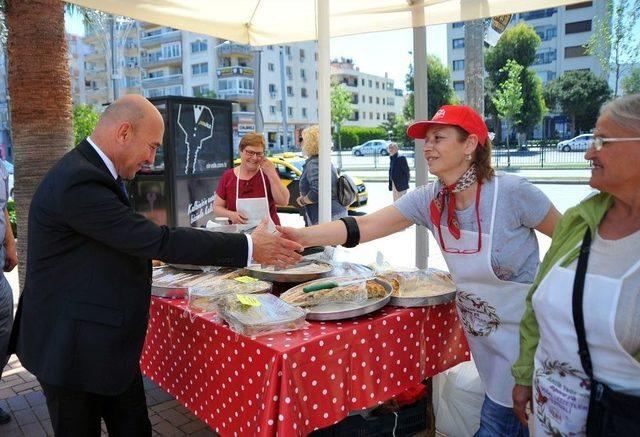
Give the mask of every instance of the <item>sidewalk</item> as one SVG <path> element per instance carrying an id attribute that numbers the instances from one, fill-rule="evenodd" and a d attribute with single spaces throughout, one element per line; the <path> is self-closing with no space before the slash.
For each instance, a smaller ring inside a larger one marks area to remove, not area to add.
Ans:
<path id="1" fill-rule="evenodd" d="M 53 436 L 51 425 L 43 393 L 37 379 L 21 365 L 17 357 L 13 355 L 4 369 L 0 381 L 0 407 L 12 415 L 12 421 L 4 425 L 0 425 L 0 437 L 30 437 Z M 165 437 L 190 436 L 204 437 L 217 436 L 206 424 L 198 419 L 186 408 L 154 383 L 145 377 L 144 383 L 149 416 L 153 430 L 153 435 Z M 17 269 L 5 275 L 13 289 L 14 299 L 14 311 L 17 304 L 18 294 L 18 278 Z M 103 435 L 107 436 L 106 429 L 103 423 Z"/>

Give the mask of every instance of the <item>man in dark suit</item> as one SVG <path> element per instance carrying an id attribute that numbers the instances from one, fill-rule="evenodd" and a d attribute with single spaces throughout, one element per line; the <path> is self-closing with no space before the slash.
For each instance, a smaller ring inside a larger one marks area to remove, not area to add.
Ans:
<path id="1" fill-rule="evenodd" d="M 398 155 L 398 147 L 396 143 L 390 143 L 388 149 L 390 158 L 389 177 L 389 191 L 392 191 L 393 195 L 393 200 L 396 201 L 406 193 L 409 187 L 410 172 L 406 157 Z"/>
<path id="2" fill-rule="evenodd" d="M 105 420 L 109 434 L 115 436 L 151 436 L 139 362 L 147 327 L 152 271 L 150 259 L 192 264 L 243 267 L 253 258 L 257 262 L 281 265 L 293 264 L 300 259 L 299 245 L 266 232 L 263 226 L 250 236 L 201 231 L 196 229 L 160 227 L 132 210 L 121 179 L 131 179 L 143 166 L 152 164 L 163 137 L 164 123 L 161 115 L 151 103 L 139 95 L 127 95 L 107 108 L 90 136 L 62 158 L 44 177 L 31 202 L 28 235 L 28 259 L 25 284 L 12 334 L 12 342 L 23 365 L 36 376 L 42 386 L 56 436 L 100 436 L 100 418 Z"/>

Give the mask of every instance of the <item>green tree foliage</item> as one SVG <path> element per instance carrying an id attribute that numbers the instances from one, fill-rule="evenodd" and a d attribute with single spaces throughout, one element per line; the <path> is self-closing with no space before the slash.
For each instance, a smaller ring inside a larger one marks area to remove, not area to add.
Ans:
<path id="1" fill-rule="evenodd" d="M 352 94 L 347 90 L 343 84 L 334 84 L 331 88 L 330 100 L 331 108 L 331 121 L 336 125 L 340 125 L 348 118 L 352 115 L 354 108 L 353 104 L 351 102 L 352 98 Z"/>
<path id="2" fill-rule="evenodd" d="M 428 102 L 428 118 L 431 118 L 440 107 L 447 104 L 454 104 L 458 103 L 456 95 L 452 87 L 450 71 L 440 60 L 437 56 L 431 55 L 427 55 L 427 80 L 428 92 L 427 96 Z M 409 65 L 409 70 L 406 76 L 406 87 L 408 94 L 407 101 L 404 108 L 403 113 L 405 120 L 414 120 L 415 115 L 414 104 L 414 72 L 413 65 Z"/>
<path id="3" fill-rule="evenodd" d="M 91 105 L 78 105 L 73 108 L 73 122 L 74 144 L 77 144 L 91 134 L 97 123 L 99 118 L 99 115 Z"/>
<path id="4" fill-rule="evenodd" d="M 380 128 L 384 130 L 389 138 L 389 132 L 391 132 L 390 139 L 398 144 L 399 147 L 406 148 L 413 148 L 413 139 L 409 138 L 406 133 L 408 125 L 407 120 L 402 115 L 398 115 L 390 118 L 380 125 Z"/>
<path id="5" fill-rule="evenodd" d="M 636 67 L 631 70 L 630 74 L 622 79 L 621 84 L 622 89 L 624 94 L 627 95 L 640 93 L 640 68 Z"/>
<path id="6" fill-rule="evenodd" d="M 636 28 L 640 14 L 640 0 L 607 0 L 605 16 L 594 18 L 594 29 L 586 50 L 588 54 L 597 58 L 604 72 L 604 77 L 608 77 L 610 72 L 614 75 L 614 96 L 618 96 L 620 79 L 626 64 L 635 64 L 640 58 L 640 38 Z"/>
<path id="7" fill-rule="evenodd" d="M 548 106 L 571 117 L 573 134 L 584 131 L 590 131 L 594 127 L 601 105 L 611 98 L 612 93 L 606 80 L 589 71 L 568 71 L 559 77 L 547 83 L 544 89 L 544 97 Z"/>
<path id="8" fill-rule="evenodd" d="M 523 67 L 519 79 L 522 88 L 523 100 L 522 110 L 515 117 L 514 124 L 519 132 L 530 133 L 539 122 L 547 111 L 543 97 L 541 81 L 535 72 L 528 67 L 534 62 L 537 49 L 541 42 L 540 38 L 535 32 L 533 28 L 523 23 L 519 24 L 505 31 L 495 47 L 487 49 L 485 56 L 485 68 L 488 74 L 488 80 L 485 87 L 488 95 L 485 101 L 486 105 L 485 109 L 487 113 L 492 113 L 496 119 L 499 115 L 497 109 L 493 103 L 492 97 L 499 85 L 508 79 L 510 69 L 504 69 L 510 59 Z"/>
<path id="9" fill-rule="evenodd" d="M 210 90 L 203 93 L 199 91 L 198 91 L 193 95 L 196 97 L 208 98 L 212 99 L 216 99 L 217 97 L 217 95 L 215 91 L 214 90 Z"/>
<path id="10" fill-rule="evenodd" d="M 513 60 L 509 60 L 505 66 L 499 72 L 507 74 L 507 79 L 501 83 L 496 91 L 492 101 L 499 115 L 507 121 L 507 148 L 509 144 L 509 138 L 510 128 L 523 107 L 523 88 L 520 81 L 524 68 Z"/>
<path id="11" fill-rule="evenodd" d="M 342 144 L 343 149 L 350 149 L 354 146 L 362 144 L 367 141 L 375 139 L 386 139 L 388 135 L 384 129 L 380 127 L 371 128 L 354 126 L 345 126 L 341 128 Z M 334 143 L 337 142 L 337 131 L 334 135 Z"/>

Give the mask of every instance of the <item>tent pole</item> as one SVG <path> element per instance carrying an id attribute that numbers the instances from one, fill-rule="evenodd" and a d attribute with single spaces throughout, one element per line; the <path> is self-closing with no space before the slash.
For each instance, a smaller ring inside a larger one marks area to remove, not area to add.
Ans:
<path id="1" fill-rule="evenodd" d="M 412 16 L 414 25 L 413 30 L 414 81 L 414 98 L 415 120 L 424 120 L 428 118 L 427 110 L 428 106 L 427 97 L 427 84 L 426 37 L 426 28 L 424 25 L 424 10 L 423 6 L 418 6 L 412 9 Z M 427 228 L 422 226 L 416 226 L 416 256 L 415 263 L 418 268 L 426 268 L 428 264 L 429 247 L 428 232 Z M 428 177 L 428 171 L 422 151 L 424 140 L 414 140 L 416 187 L 427 184 Z M 415 27 L 416 23 L 420 26 Z"/>
<path id="2" fill-rule="evenodd" d="M 320 129 L 319 168 L 319 223 L 329 222 L 331 218 L 331 132 L 330 109 L 330 70 L 329 5 L 330 1 L 318 0 L 315 2 L 317 25 L 318 60 L 318 106 L 319 114 L 318 121 Z"/>

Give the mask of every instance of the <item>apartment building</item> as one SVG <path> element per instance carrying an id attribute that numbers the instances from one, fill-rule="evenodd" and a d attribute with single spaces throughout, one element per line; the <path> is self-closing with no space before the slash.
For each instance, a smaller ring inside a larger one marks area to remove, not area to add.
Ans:
<path id="1" fill-rule="evenodd" d="M 579 70 L 588 70 L 598 75 L 603 74 L 602 69 L 596 58 L 586 54 L 585 46 L 592 34 L 594 26 L 594 17 L 605 15 L 606 0 L 593 0 L 557 8 L 552 8 L 520 13 L 511 18 L 510 28 L 521 21 L 533 27 L 542 40 L 532 66 L 544 84 L 568 71 Z M 464 22 L 447 24 L 447 46 L 448 64 L 452 74 L 452 85 L 462 103 L 465 99 L 465 55 Z M 568 120 L 563 116 L 552 115 L 546 119 L 544 123 L 548 130 L 565 131 Z M 542 126 L 533 133 L 536 138 L 542 136 Z"/>
<path id="2" fill-rule="evenodd" d="M 84 44 L 82 36 L 71 34 L 66 34 L 68 50 L 68 55 L 69 69 L 71 84 L 71 91 L 73 104 L 83 104 L 86 100 L 85 75 L 85 57 L 88 53 L 89 48 Z"/>
<path id="3" fill-rule="evenodd" d="M 118 25 L 115 30 L 113 51 L 111 49 L 111 40 L 110 35 L 104 33 L 100 27 L 86 26 L 84 38 L 82 42 L 86 48 L 82 47 L 84 58 L 83 66 L 84 70 L 84 93 L 78 93 L 79 103 L 85 103 L 100 107 L 127 93 L 141 93 L 140 51 L 138 37 L 138 23 L 134 22 L 129 26 Z M 108 73 L 111 69 L 112 59 L 116 65 L 114 77 Z"/>
<path id="4" fill-rule="evenodd" d="M 351 59 L 342 59 L 331 61 L 331 84 L 341 83 L 351 93 L 352 97 L 351 101 L 354 106 L 354 111 L 351 117 L 344 122 L 343 126 L 353 126 L 374 127 L 378 126 L 402 111 L 398 109 L 401 104 L 396 104 L 396 100 L 404 101 L 401 91 L 399 97 L 393 82 L 386 73 L 384 77 L 361 72 Z"/>
<path id="5" fill-rule="evenodd" d="M 7 59 L 5 47 L 0 47 L 0 129 L 0 155 L 3 159 L 12 161 L 12 148 L 10 128 L 9 97 L 8 92 L 8 82 Z"/>

